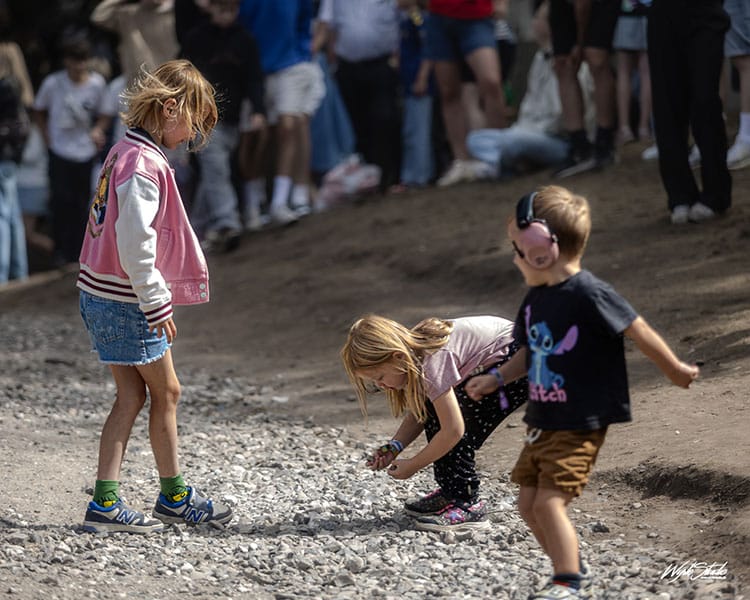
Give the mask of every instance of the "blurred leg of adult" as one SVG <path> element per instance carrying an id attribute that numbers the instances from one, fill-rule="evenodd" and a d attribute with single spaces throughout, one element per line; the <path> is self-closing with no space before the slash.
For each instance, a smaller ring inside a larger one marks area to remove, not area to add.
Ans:
<path id="1" fill-rule="evenodd" d="M 201 175 L 195 194 L 193 227 L 204 236 L 210 232 L 225 230 L 237 233 L 242 229 L 239 216 L 237 193 L 232 181 L 231 168 L 231 158 L 239 140 L 239 132 L 236 124 L 219 123 L 213 132 L 210 141 L 197 156 Z"/>
<path id="2" fill-rule="evenodd" d="M 654 0 L 648 16 L 648 43 L 655 133 L 659 154 L 659 170 L 667 196 L 668 209 L 673 212 L 676 207 L 688 207 L 698 201 L 699 191 L 688 161 L 688 140 L 690 93 L 688 56 L 685 45 L 692 43 L 689 37 L 689 21 L 684 3 L 673 0 Z"/>
<path id="3" fill-rule="evenodd" d="M 729 19 L 722 6 L 722 0 L 706 0 L 702 2 L 688 3 L 689 28 L 695 33 L 686 47 L 689 67 L 690 123 L 695 141 L 701 153 L 701 175 L 703 188 L 699 201 L 716 213 L 724 213 L 731 205 L 731 179 L 726 161 L 727 149 L 726 127 L 723 117 L 723 108 L 719 92 L 719 86 L 724 54 L 724 36 L 729 27 Z"/>
<path id="4" fill-rule="evenodd" d="M 472 156 L 493 166 L 497 173 L 501 177 L 515 174 L 522 165 L 529 165 L 539 167 L 556 165 L 562 162 L 566 157 L 569 145 L 565 139 L 520 127 L 511 127 L 504 129 L 487 129 L 470 132 L 467 139 L 467 146 Z"/>
<path id="5" fill-rule="evenodd" d="M 339 59 L 339 68 L 337 72 L 337 80 L 342 98 L 349 114 L 355 133 L 357 151 L 362 155 L 366 162 L 378 165 L 382 169 L 380 188 L 383 192 L 391 185 L 397 183 L 400 173 L 400 113 L 398 103 L 398 80 L 397 73 L 389 63 L 389 57 L 382 57 L 354 62 Z"/>
<path id="6" fill-rule="evenodd" d="M 402 141 L 401 184 L 422 186 L 427 184 L 434 177 L 434 166 L 431 131 L 432 127 L 432 97 L 428 95 L 418 97 L 409 95 L 404 100 L 404 110 L 402 128 Z"/>
<path id="7" fill-rule="evenodd" d="M 82 162 L 71 161 L 50 152 L 49 165 L 51 197 L 50 205 L 55 246 L 53 262 L 57 266 L 78 261 L 91 194 L 91 177 L 93 166 L 93 160 Z"/>
<path id="8" fill-rule="evenodd" d="M 505 98 L 502 88 L 502 75 L 496 46 L 485 46 L 475 49 L 466 55 L 466 60 L 475 76 L 486 119 L 487 127 L 501 129 L 507 126 Z"/>

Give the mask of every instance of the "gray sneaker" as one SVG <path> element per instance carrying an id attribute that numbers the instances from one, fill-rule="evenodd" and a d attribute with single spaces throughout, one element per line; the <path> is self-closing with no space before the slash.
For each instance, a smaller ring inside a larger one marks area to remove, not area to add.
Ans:
<path id="1" fill-rule="evenodd" d="M 161 521 L 149 518 L 143 513 L 130 508 L 120 499 L 110 507 L 104 507 L 93 501 L 89 502 L 85 516 L 83 527 L 84 531 L 95 533 L 124 532 L 142 534 L 162 531 L 164 526 Z"/>
<path id="2" fill-rule="evenodd" d="M 155 504 L 152 514 L 155 518 L 165 523 L 186 523 L 192 525 L 207 523 L 217 528 L 221 528 L 232 519 L 232 511 L 230 507 L 203 496 L 195 488 L 187 486 L 188 494 L 186 499 L 176 503 L 169 502 L 164 495 L 160 494 Z"/>

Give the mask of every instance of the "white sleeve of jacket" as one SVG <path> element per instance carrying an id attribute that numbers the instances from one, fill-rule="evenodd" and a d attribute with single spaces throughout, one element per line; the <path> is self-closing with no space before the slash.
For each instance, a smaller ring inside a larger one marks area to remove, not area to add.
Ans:
<path id="1" fill-rule="evenodd" d="M 152 225 L 158 211 L 160 203 L 159 187 L 151 180 L 136 173 L 116 189 L 117 193 L 119 215 L 115 227 L 117 238 L 117 245 L 121 266 L 128 275 L 134 290 L 139 300 L 139 306 L 146 316 L 150 326 L 172 318 L 171 293 L 164 278 L 155 265 L 157 249 L 157 233 Z"/>

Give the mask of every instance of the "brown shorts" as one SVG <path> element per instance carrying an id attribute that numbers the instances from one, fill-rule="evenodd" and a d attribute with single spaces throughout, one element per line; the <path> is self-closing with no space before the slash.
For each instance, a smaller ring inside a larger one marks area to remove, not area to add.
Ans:
<path id="1" fill-rule="evenodd" d="M 527 440 L 511 474 L 511 480 L 523 487 L 532 487 L 558 489 L 573 496 L 579 496 L 586 484 L 606 434 L 607 427 L 596 430 L 551 430 L 545 431 L 529 428 L 527 432 Z"/>

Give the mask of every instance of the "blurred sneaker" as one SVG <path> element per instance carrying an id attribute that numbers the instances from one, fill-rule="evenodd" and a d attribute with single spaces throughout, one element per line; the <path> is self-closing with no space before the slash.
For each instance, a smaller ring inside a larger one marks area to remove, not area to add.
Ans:
<path id="1" fill-rule="evenodd" d="M 484 501 L 479 501 L 472 504 L 465 502 L 455 502 L 449 505 L 438 514 L 417 518 L 416 529 L 427 531 L 461 531 L 475 529 L 485 529 L 491 527 L 487 515 L 487 510 Z"/>
<path id="2" fill-rule="evenodd" d="M 269 215 L 259 213 L 257 214 L 253 214 L 248 217 L 245 223 L 245 230 L 249 232 L 256 232 L 261 230 L 271 222 L 271 219 Z"/>
<path id="3" fill-rule="evenodd" d="M 497 177 L 497 168 L 486 162 L 477 160 L 478 161 L 472 161 L 473 163 L 472 169 L 473 169 L 475 176 L 476 180 L 488 180 L 493 179 Z"/>
<path id="4" fill-rule="evenodd" d="M 597 167 L 597 162 L 591 147 L 587 147 L 585 150 L 571 151 L 565 161 L 556 172 L 552 173 L 554 178 L 560 179 L 595 170 Z"/>
<path id="5" fill-rule="evenodd" d="M 619 129 L 616 137 L 617 145 L 620 146 L 626 145 L 635 141 L 636 139 L 630 127 L 623 127 Z"/>
<path id="6" fill-rule="evenodd" d="M 278 225 L 286 225 L 297 221 L 299 217 L 294 211 L 285 206 L 281 206 L 274 208 L 272 206 L 270 213 L 270 218 L 272 223 Z"/>
<path id="7" fill-rule="evenodd" d="M 727 165 L 730 170 L 738 170 L 750 166 L 750 145 L 745 144 L 742 140 L 736 139 L 734 143 L 727 153 Z"/>
<path id="8" fill-rule="evenodd" d="M 593 576 L 589 565 L 585 560 L 581 560 L 580 578 L 580 594 L 584 597 L 591 597 L 593 594 Z"/>
<path id="9" fill-rule="evenodd" d="M 658 159 L 659 155 L 658 146 L 654 144 L 646 148 L 645 148 L 641 154 L 641 159 L 645 161 L 652 161 Z"/>
<path id="10" fill-rule="evenodd" d="M 130 508 L 120 499 L 110 507 L 104 507 L 93 501 L 89 502 L 83 525 L 85 531 L 96 533 L 114 532 L 145 533 L 159 532 L 164 529 L 164 525 L 161 521 L 149 518 L 143 513 Z"/>
<path id="11" fill-rule="evenodd" d="M 177 503 L 170 502 L 163 494 L 159 495 L 152 512 L 154 517 L 165 523 L 186 523 L 192 525 L 207 523 L 217 528 L 221 528 L 232 519 L 232 509 L 223 504 L 202 496 L 195 488 L 188 486 L 188 497 Z"/>
<path id="12" fill-rule="evenodd" d="M 494 176 L 494 171 L 491 166 L 481 161 L 475 160 L 464 160 L 456 159 L 451 164 L 444 174 L 438 179 L 436 183 L 438 187 L 446 187 L 464 182 L 470 182 L 482 179 L 487 179 Z"/>
<path id="13" fill-rule="evenodd" d="M 688 220 L 693 223 L 697 223 L 713 219 L 717 216 L 714 210 L 702 203 L 699 202 L 692 205 L 689 210 Z"/>
<path id="14" fill-rule="evenodd" d="M 689 163 L 691 168 L 695 169 L 701 167 L 701 156 L 700 151 L 697 146 L 698 145 L 693 145 L 690 151 L 688 158 Z"/>
<path id="15" fill-rule="evenodd" d="M 309 203 L 305 204 L 297 204 L 291 203 L 291 209 L 298 217 L 302 217 L 311 214 L 312 210 Z"/>
<path id="16" fill-rule="evenodd" d="M 677 225 L 681 224 L 685 224 L 688 222 L 690 213 L 690 207 L 686 205 L 678 205 L 673 208 L 671 214 L 671 223 Z"/>
<path id="17" fill-rule="evenodd" d="M 241 231 L 233 228 L 225 227 L 219 229 L 206 232 L 204 239 L 201 242 L 201 246 L 204 251 L 210 254 L 231 252 L 237 249 L 240 243 L 241 235 Z"/>
<path id="18" fill-rule="evenodd" d="M 405 512 L 409 515 L 416 517 L 420 517 L 437 514 L 443 510 L 453 502 L 453 500 L 444 495 L 439 488 L 416 500 L 406 502 L 404 506 Z"/>
<path id="19" fill-rule="evenodd" d="M 537 592 L 529 596 L 529 600 L 566 600 L 583 598 L 588 597 L 579 590 L 563 585 L 553 583 L 551 580 L 546 586 Z"/>

